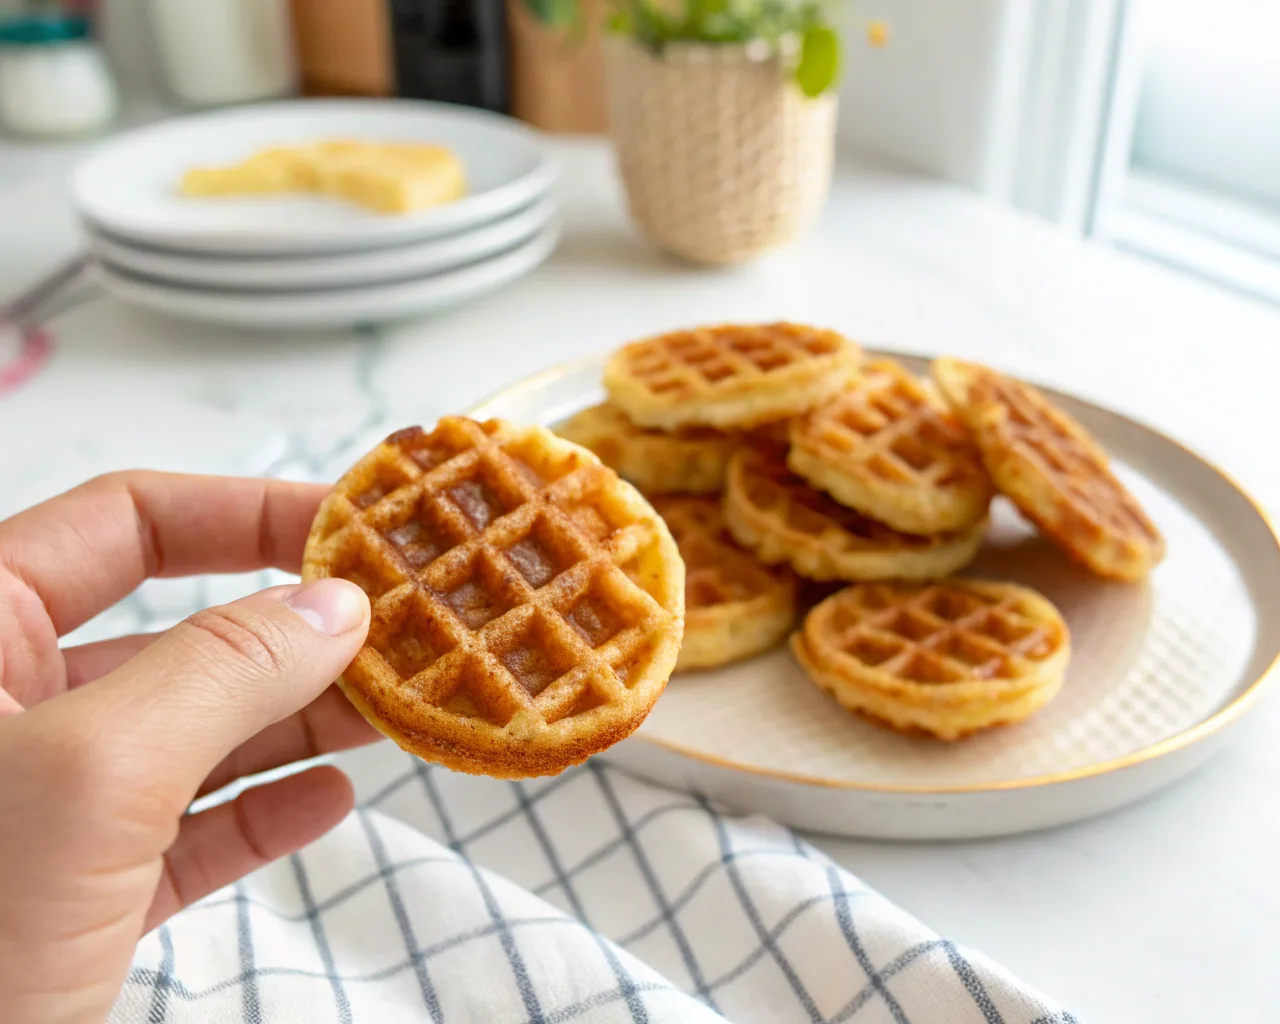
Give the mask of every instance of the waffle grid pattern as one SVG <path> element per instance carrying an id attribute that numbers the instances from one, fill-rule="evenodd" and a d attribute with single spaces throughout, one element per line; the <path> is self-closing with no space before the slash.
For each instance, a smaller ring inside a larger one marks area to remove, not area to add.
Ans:
<path id="1" fill-rule="evenodd" d="M 848 710 L 902 733 L 928 735 L 951 741 L 997 725 L 1024 721 L 1058 693 L 1070 654 L 1069 633 L 1057 610 L 1035 591 L 994 580 L 954 579 L 935 584 L 857 584 L 828 598 L 811 611 L 792 643 L 795 656 L 817 686 L 831 693 Z"/>
<path id="2" fill-rule="evenodd" d="M 776 451 L 756 450 L 739 454 L 736 459 L 738 474 L 731 477 L 730 487 L 761 514 L 775 520 L 781 530 L 814 537 L 834 532 L 841 534 L 843 546 L 878 550 L 895 549 L 927 549 L 935 544 L 931 538 L 901 533 L 844 506 L 812 488 L 789 470 L 781 453 Z"/>
<path id="3" fill-rule="evenodd" d="M 1248 590 L 1224 545 L 1173 496 L 1119 465 L 1126 484 L 1157 517 L 1170 540 L 1170 555 L 1149 585 L 1099 584 L 1084 568 L 1074 568 L 1047 544 L 1022 582 L 1041 588 L 1066 617 L 1073 640 L 1070 671 L 1061 691 L 1047 706 L 1017 727 L 976 734 L 960 744 L 925 744 L 832 712 L 832 699 L 813 685 L 788 651 L 772 652 L 744 665 L 708 674 L 697 689 L 671 688 L 640 730 L 658 740 L 765 771 L 790 772 L 869 785 L 980 786 L 1071 771 L 1128 755 L 1195 725 L 1236 695 L 1246 675 L 1260 626 Z M 993 519 L 992 534 L 1003 539 L 1025 530 L 1003 506 Z M 1004 576 L 1003 565 L 984 554 L 966 571 Z M 769 721 L 769 744 L 760 744 L 760 721 Z"/>
<path id="4" fill-rule="evenodd" d="M 585 409 L 555 429 L 557 434 L 592 451 L 605 463 L 644 492 L 653 494 L 670 493 L 710 494 L 720 492 L 729 458 L 744 439 L 739 432 L 726 432 L 704 427 L 684 427 L 670 433 L 636 427 L 614 403 L 606 402 Z"/>
<path id="5" fill-rule="evenodd" d="M 787 323 L 722 328 L 695 328 L 666 335 L 649 343 L 640 343 L 627 355 L 626 364 L 631 374 L 655 395 L 670 399 L 693 397 L 718 387 L 744 387 L 801 362 L 835 355 L 845 343 L 835 333 Z"/>
<path id="6" fill-rule="evenodd" d="M 1165 556 L 1165 540 L 1141 505 L 1113 473 L 1105 450 L 1073 419 L 1047 401 L 1034 387 L 984 368 L 940 359 L 933 372 L 944 393 L 974 432 L 985 461 L 997 484 L 1047 533 L 1102 574 L 1124 578 L 1140 578 Z"/>
<path id="7" fill-rule="evenodd" d="M 871 675 L 925 684 L 946 684 L 977 680 L 1019 680 L 1031 675 L 1042 661 L 1061 649 L 1066 636 L 1042 618 L 1028 612 L 1018 592 L 999 584 L 987 591 L 961 580 L 941 585 L 911 589 L 882 584 L 861 584 L 834 597 L 831 615 L 823 624 L 827 629 L 824 646 L 854 660 Z"/>
<path id="8" fill-rule="evenodd" d="M 800 574 L 813 580 L 913 578 L 925 579 L 945 577 L 971 561 L 981 544 L 986 519 L 966 531 L 926 536 L 901 533 L 840 504 L 811 487 L 788 468 L 782 450 L 762 447 L 741 450 L 732 457 L 726 482 L 725 511 L 735 538 L 769 564 L 788 561 Z"/>
<path id="9" fill-rule="evenodd" d="M 1158 537 L 1140 506 L 1111 473 L 1107 456 L 1069 420 L 1037 397 L 1027 386 L 1010 381 L 991 388 L 989 400 L 1003 404 L 1009 412 L 1002 428 L 1011 436 L 1012 446 L 1027 459 L 1041 464 L 1046 474 L 1063 490 L 1073 506 L 1103 529 L 1151 543 Z"/>
<path id="10" fill-rule="evenodd" d="M 743 603 L 784 590 L 788 575 L 764 568 L 738 546 L 729 535 L 717 502 L 711 499 L 689 499 L 668 498 L 655 500 L 655 508 L 670 528 L 686 566 L 686 611 Z"/>
<path id="11" fill-rule="evenodd" d="M 336 575 L 356 581 L 369 594 L 374 611 L 368 640 L 344 678 L 384 721 L 411 738 L 444 727 L 448 719 L 468 721 L 470 735 L 503 730 L 509 735 L 556 744 L 554 725 L 603 709 L 641 717 L 662 689 L 647 669 L 679 623 L 661 571 L 663 536 L 655 519 L 639 516 L 612 473 L 563 442 L 549 447 L 550 434 L 450 417 L 429 434 L 417 428 L 394 435 L 345 476 L 322 508 L 308 549 L 304 575 Z M 480 768 L 497 769 L 480 749 L 471 751 Z M 439 712 L 430 727 L 421 716 Z"/>
<path id="12" fill-rule="evenodd" d="M 923 534 L 968 527 L 981 518 L 993 491 L 969 433 L 913 375 L 890 359 L 879 359 L 866 363 L 856 386 L 797 420 L 791 425 L 790 467 L 843 502 L 897 529 Z"/>
<path id="13" fill-rule="evenodd" d="M 855 378 L 863 355 L 859 346 L 835 331 L 789 321 L 757 324 L 716 324 L 672 331 L 621 346 L 607 361 L 602 379 L 610 398 L 632 422 L 642 426 L 670 431 L 695 425 L 729 428 L 755 428 L 800 414 L 832 398 Z"/>
<path id="14" fill-rule="evenodd" d="M 788 568 L 765 568 L 735 542 L 727 529 L 719 501 L 710 498 L 654 497 L 654 507 L 668 525 L 686 567 L 686 626 L 679 668 L 691 667 L 691 662 L 719 664 L 765 650 L 782 640 L 794 620 L 797 581 Z"/>
<path id="15" fill-rule="evenodd" d="M 1012 446 L 1030 461 L 1039 462 L 1082 511 L 1105 529 L 1150 540 L 1155 537 L 1146 515 L 1111 472 L 1107 455 L 1062 413 L 1049 406 L 1025 385 L 1011 380 L 983 386 L 984 401 L 1001 403 L 1007 410 L 1007 417 L 1001 427 L 1010 436 Z"/>
<path id="16" fill-rule="evenodd" d="M 810 683 L 787 650 L 779 649 L 745 663 L 700 674 L 695 687 L 670 684 L 639 731 L 656 740 L 767 771 L 790 772 L 869 785 L 982 786 L 1077 769 L 1129 754 L 1197 724 L 1236 696 L 1247 682 L 1257 645 L 1270 643 L 1271 624 L 1260 620 L 1251 575 L 1227 516 L 1189 511 L 1190 494 L 1174 453 L 1155 453 L 1150 460 L 1168 474 L 1159 485 L 1125 463 L 1112 460 L 1114 472 L 1152 514 L 1169 540 L 1169 555 L 1145 586 L 1114 586 L 1087 578 L 1088 601 L 1075 598 L 1074 584 L 1051 575 L 1021 576 L 980 557 L 971 569 L 1041 587 L 1067 617 L 1074 640 L 1071 671 L 1062 691 L 1047 707 L 1015 730 L 995 730 L 942 749 L 868 726 L 846 714 L 832 715 L 832 700 Z M 167 628 L 191 611 L 291 580 L 286 574 L 272 572 L 186 579 L 151 580 L 119 605 L 77 630 L 68 642 L 81 643 Z M 251 471 L 301 480 L 331 480 L 377 438 L 366 432 L 337 447 L 329 435 L 302 439 L 324 456 L 273 448 Z M 547 410 L 546 394 L 521 392 L 518 397 L 485 412 L 534 421 Z M 590 366 L 562 385 L 561 395 L 596 396 L 599 368 Z M 993 508 L 992 535 L 998 544 L 1014 524 L 1003 502 Z M 1069 575 L 1072 567 L 1046 544 L 1045 560 L 1035 563 Z M 769 722 L 768 742 L 762 742 L 759 722 Z"/>

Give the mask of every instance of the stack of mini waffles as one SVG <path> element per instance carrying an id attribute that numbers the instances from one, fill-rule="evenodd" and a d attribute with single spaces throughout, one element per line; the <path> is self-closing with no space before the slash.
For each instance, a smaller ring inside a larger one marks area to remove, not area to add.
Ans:
<path id="1" fill-rule="evenodd" d="M 1137 581 L 1164 557 L 1164 540 L 1143 509 L 1113 473 L 1098 442 L 1035 388 L 981 366 L 944 358 L 934 361 L 927 382 L 889 358 L 868 358 L 856 344 L 836 332 L 799 324 L 715 325 L 673 332 L 627 344 L 613 354 L 603 374 L 608 400 L 562 423 L 556 433 L 589 449 L 647 496 L 675 538 L 686 567 L 686 624 L 676 671 L 713 667 L 756 655 L 785 641 L 809 677 L 850 711 L 897 731 L 954 740 L 988 727 L 1024 720 L 1060 690 L 1070 655 L 1070 634 L 1061 614 L 1042 594 L 1010 582 L 956 577 L 981 549 L 993 496 L 1002 492 L 1048 537 L 1099 576 Z M 793 633 L 807 591 L 840 587 L 809 609 Z"/>

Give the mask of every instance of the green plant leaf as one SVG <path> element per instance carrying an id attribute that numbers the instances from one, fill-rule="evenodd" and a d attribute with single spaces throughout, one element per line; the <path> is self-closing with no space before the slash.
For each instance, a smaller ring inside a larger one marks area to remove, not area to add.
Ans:
<path id="1" fill-rule="evenodd" d="M 608 31 L 619 34 L 631 34 L 634 30 L 634 19 L 630 11 L 623 9 L 619 9 L 608 16 L 606 23 Z"/>
<path id="2" fill-rule="evenodd" d="M 654 52 L 660 52 L 664 45 L 672 39 L 680 37 L 678 25 L 670 19 L 660 10 L 654 7 L 646 0 L 630 0 L 632 22 L 629 30 L 639 43 Z"/>
<path id="3" fill-rule="evenodd" d="M 775 47 L 786 36 L 794 35 L 804 39 L 816 31 L 815 42 L 809 44 L 812 52 L 799 76 L 802 83 L 809 83 L 820 92 L 829 87 L 838 73 L 839 43 L 824 11 L 829 0 L 678 0 L 607 0 L 613 12 L 608 22 L 609 31 L 629 35 L 641 45 L 658 54 L 666 44 L 677 41 L 711 44 L 743 44 L 759 39 Z M 525 0 L 527 4 L 577 3 L 581 0 Z"/>
<path id="4" fill-rule="evenodd" d="M 534 17 L 543 24 L 557 27 L 561 26 L 572 25 L 579 15 L 579 5 L 578 0 L 524 0 L 525 6 Z"/>
<path id="5" fill-rule="evenodd" d="M 822 94 L 837 81 L 840 71 L 840 43 L 838 33 L 828 25 L 814 24 L 807 27 L 803 33 L 800 58 L 795 71 L 796 80 L 802 92 L 808 97 L 813 98 Z"/>

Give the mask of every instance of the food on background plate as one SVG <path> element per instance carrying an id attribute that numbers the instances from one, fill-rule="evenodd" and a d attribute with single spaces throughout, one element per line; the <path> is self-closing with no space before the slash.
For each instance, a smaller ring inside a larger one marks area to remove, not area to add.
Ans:
<path id="1" fill-rule="evenodd" d="M 769 324 L 727 324 L 674 331 L 622 346 L 610 357 L 604 372 L 604 386 L 611 400 L 638 426 L 671 431 L 681 427 L 752 428 L 802 413 L 835 396 L 852 382 L 862 357 L 858 345 L 834 331 L 799 324 L 773 323 Z"/>
<path id="2" fill-rule="evenodd" d="M 724 522 L 720 503 L 711 497 L 656 496 L 650 500 L 669 527 L 685 564 L 685 631 L 676 671 L 724 665 L 765 651 L 781 643 L 791 631 L 796 615 L 797 579 L 788 567 L 765 568 L 734 541 Z"/>
<path id="3" fill-rule="evenodd" d="M 792 421 L 787 462 L 791 470 L 844 505 L 897 530 L 913 534 L 933 534 L 970 529 L 986 517 L 994 489 L 968 430 L 918 378 L 892 359 L 868 360 L 855 383 L 833 399 Z"/>
<path id="4" fill-rule="evenodd" d="M 640 493 L 586 451 L 538 427 L 517 428 L 503 421 L 445 417 L 429 432 L 414 427 L 392 435 L 360 460 L 337 483 L 319 508 L 304 550 L 303 580 L 333 575 L 354 581 L 369 594 L 373 611 L 368 640 L 338 682 L 344 693 L 371 723 L 409 752 L 459 771 L 514 779 L 555 774 L 629 735 L 640 725 L 666 686 L 680 648 L 684 617 L 684 566 L 668 528 Z"/>
<path id="5" fill-rule="evenodd" d="M 337 198 L 383 214 L 407 214 L 460 199 L 467 193 L 466 170 L 460 158 L 447 147 L 433 144 L 336 139 L 291 146 L 278 146 L 264 149 L 237 163 L 223 166 L 189 168 L 178 183 L 178 194 L 192 198 L 302 194 L 317 194 Z"/>
<path id="6" fill-rule="evenodd" d="M 1070 636 L 1062 616 L 1049 601 L 1029 588 L 1002 582 L 968 579 L 954 579 L 932 584 L 859 583 L 843 589 L 811 610 L 792 640 L 793 653 L 815 684 L 828 692 L 846 709 L 895 731 L 953 741 L 987 728 L 1024 721 L 1060 691 L 1070 657 Z"/>
<path id="7" fill-rule="evenodd" d="M 941 391 L 972 432 L 988 470 L 998 487 L 1045 535 L 1059 544 L 1068 554 L 1101 576 L 1134 581 L 1146 576 L 1164 557 L 1166 542 L 1133 494 L 1112 474 L 1107 453 L 1080 423 L 1052 404 L 1037 388 L 979 365 L 945 357 L 934 362 L 931 372 Z"/>
<path id="8" fill-rule="evenodd" d="M 985 518 L 963 531 L 927 536 L 902 533 L 844 506 L 791 472 L 781 448 L 741 448 L 731 460 L 723 499 L 725 516 L 735 539 L 766 564 L 788 563 L 802 576 L 814 580 L 940 579 L 957 571 L 973 560 L 979 550 L 986 528 Z"/>

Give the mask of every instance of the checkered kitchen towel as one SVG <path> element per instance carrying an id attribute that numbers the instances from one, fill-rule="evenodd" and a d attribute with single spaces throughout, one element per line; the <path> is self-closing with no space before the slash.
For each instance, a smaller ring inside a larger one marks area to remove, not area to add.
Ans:
<path id="1" fill-rule="evenodd" d="M 850 1022 L 854 1024 L 1073 1024 L 1075 1018 L 980 955 L 943 939 L 785 829 L 759 817 L 736 817 L 698 795 L 661 789 L 593 761 L 552 779 L 515 783 L 458 775 L 413 758 L 386 741 L 334 759 L 355 782 L 359 808 L 334 831 L 306 849 L 192 905 L 142 941 L 110 1023 L 255 1024 L 442 1022 L 446 1024 L 608 1024 Z M 194 610 L 283 581 L 266 574 L 151 582 L 73 641 L 164 628 Z M 329 447 L 292 438 L 264 471 L 291 478 L 334 479 L 350 456 L 386 432 L 376 416 L 369 417 L 370 437 Z"/>
<path id="2" fill-rule="evenodd" d="M 787 830 L 759 818 L 735 818 L 699 796 L 660 789 L 595 762 L 552 779 L 517 784 L 463 776 L 419 762 L 385 742 L 338 758 L 355 782 L 360 806 L 341 826 L 309 848 L 191 906 L 142 942 L 111 1022 L 231 1022 L 602 1022 L 896 1022 L 900 1024 L 1067 1024 L 1075 1019 L 983 957 L 941 938 Z"/>

